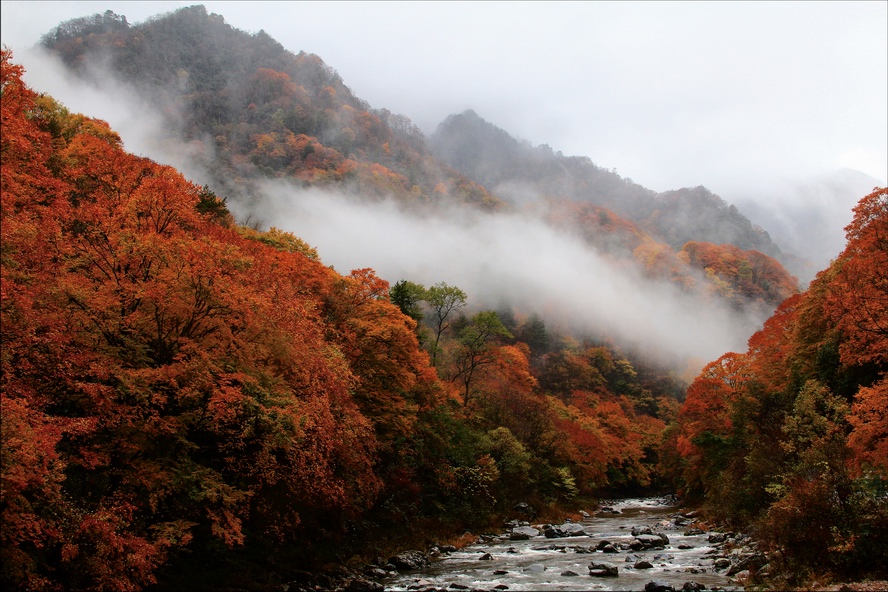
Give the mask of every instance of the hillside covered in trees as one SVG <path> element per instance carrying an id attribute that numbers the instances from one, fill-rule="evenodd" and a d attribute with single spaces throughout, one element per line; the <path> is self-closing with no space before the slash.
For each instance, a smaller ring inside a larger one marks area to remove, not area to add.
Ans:
<path id="1" fill-rule="evenodd" d="M 746 353 L 728 353 L 709 364 L 690 386 L 676 425 L 670 428 L 664 459 L 685 497 L 704 503 L 709 512 L 737 528 L 754 528 L 781 555 L 785 586 L 801 585 L 809 575 L 828 573 L 836 577 L 885 576 L 885 554 L 888 544 L 888 330 L 888 189 L 878 188 L 859 202 L 852 224 L 847 227 L 847 246 L 830 267 L 820 273 L 806 292 L 786 299 L 761 330 L 751 337 Z"/>
<path id="2" fill-rule="evenodd" d="M 199 5 L 130 25 L 123 16 L 108 12 L 64 23 L 43 37 L 43 45 L 81 76 L 98 81 L 110 74 L 122 80 L 161 109 L 208 173 L 207 181 L 217 194 L 247 203 L 258 200 L 259 184 L 268 177 L 297 181 L 305 187 L 331 188 L 367 199 L 394 198 L 411 211 L 427 211 L 454 205 L 497 211 L 516 211 L 530 205 L 522 196 L 533 195 L 528 213 L 583 235 L 593 247 L 631 262 L 649 276 L 673 281 L 684 290 L 703 293 L 741 308 L 752 303 L 762 321 L 781 300 L 798 289 L 797 281 L 774 259 L 781 252 L 768 235 L 728 204 L 702 187 L 657 194 L 596 166 L 586 157 L 563 157 L 547 147 L 527 147 L 470 112 L 448 118 L 429 141 L 406 117 L 373 108 L 355 96 L 332 68 L 315 55 L 289 52 L 263 32 L 253 35 L 234 29 Z M 711 243 L 710 250 L 734 249 L 734 254 L 705 261 L 681 252 L 688 242 Z M 745 259 L 742 267 L 724 259 Z M 767 267 L 766 273 L 748 272 Z"/>
<path id="3" fill-rule="evenodd" d="M 191 145 L 208 177 L 193 182 L 171 167 L 128 153 L 115 130 L 27 87 L 9 49 L 2 57 L 2 316 L 0 394 L 2 398 L 2 583 L 17 589 L 267 588 L 288 581 L 293 572 L 330 561 L 352 563 L 499 524 L 519 501 L 553 515 L 599 498 L 676 490 L 713 520 L 750 530 L 774 551 L 777 584 L 800 584 L 809 573 L 883 576 L 887 532 L 886 328 L 888 192 L 880 188 L 859 202 L 844 253 L 804 291 L 780 263 L 779 248 L 737 210 L 702 187 L 655 194 L 586 159 L 520 143 L 471 112 L 451 117 L 428 139 L 406 118 L 364 104 L 318 56 L 290 53 L 267 35 L 241 33 L 198 5 L 134 25 L 110 12 L 61 24 L 42 43 L 85 78 L 104 76 L 100 62 L 166 113 L 172 129 Z M 355 200 L 386 201 L 429 217 L 445 209 L 494 215 L 521 212 L 574 237 L 619 269 L 671 287 L 701 307 L 719 307 L 766 322 L 743 353 L 727 353 L 694 377 L 601 331 L 575 331 L 542 318 L 543 304 L 479 307 L 482 297 L 440 280 L 428 285 L 359 268 L 346 274 L 324 264 L 324 253 L 288 230 L 243 225 L 228 212 L 231 203 L 261 204 L 261 185 L 270 178 L 345 193 Z"/>
<path id="4" fill-rule="evenodd" d="M 656 464 L 661 431 L 675 414 L 678 387 L 602 345 L 567 341 L 555 347 L 539 318 L 501 318 L 492 310 L 460 315 L 470 297 L 454 286 L 389 285 L 366 268 L 344 276 L 323 265 L 316 251 L 291 234 L 277 230 L 259 231 L 235 225 L 219 199 L 172 169 L 124 152 L 117 134 L 100 121 L 72 114 L 50 97 L 37 95 L 21 82 L 21 70 L 4 51 L 2 77 L 2 403 L 3 581 L 18 588 L 139 588 L 156 582 L 165 587 L 268 584 L 288 569 L 338 553 L 365 553 L 369 536 L 381 546 L 457 532 L 488 523 L 522 500 L 543 508 L 610 491 L 639 491 L 658 479 Z"/>

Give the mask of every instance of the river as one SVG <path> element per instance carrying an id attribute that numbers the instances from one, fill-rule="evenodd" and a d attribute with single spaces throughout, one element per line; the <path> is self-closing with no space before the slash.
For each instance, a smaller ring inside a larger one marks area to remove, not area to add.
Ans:
<path id="1" fill-rule="evenodd" d="M 678 526 L 670 518 L 678 511 L 662 498 L 615 500 L 601 504 L 618 510 L 618 514 L 597 513 L 584 519 L 581 524 L 587 534 L 562 538 L 545 538 L 542 533 L 527 540 L 510 540 L 506 535 L 465 547 L 436 560 L 427 568 L 402 574 L 386 582 L 385 589 L 392 592 L 421 589 L 475 590 L 544 591 L 599 590 L 643 590 L 651 580 L 666 583 L 678 591 L 688 582 L 695 582 L 711 590 L 743 590 L 725 575 L 725 569 L 716 569 L 715 562 L 726 557 L 718 545 L 709 542 L 709 533 L 684 535 L 694 524 Z M 639 545 L 631 530 L 640 531 L 646 527 L 654 534 L 663 533 L 669 540 L 658 549 L 634 550 L 625 548 L 630 544 Z M 590 564 L 603 562 L 617 566 L 617 577 L 590 576 Z M 605 540 L 611 542 L 617 551 L 604 552 L 596 549 Z"/>

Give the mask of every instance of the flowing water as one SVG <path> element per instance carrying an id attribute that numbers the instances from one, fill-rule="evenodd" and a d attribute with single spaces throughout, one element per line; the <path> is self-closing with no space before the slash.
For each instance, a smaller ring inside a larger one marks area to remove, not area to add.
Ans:
<path id="1" fill-rule="evenodd" d="M 683 534 L 690 526 L 674 526 L 669 518 L 678 510 L 667 505 L 663 499 L 629 499 L 602 504 L 620 510 L 621 514 L 609 515 L 600 514 L 584 519 L 582 525 L 587 535 L 549 539 L 542 535 L 521 541 L 510 540 L 506 537 L 465 547 L 433 562 L 431 566 L 422 570 L 402 574 L 386 583 L 386 591 L 399 591 L 411 589 L 490 590 L 529 591 L 612 590 L 644 590 L 646 584 L 654 580 L 668 583 L 678 592 L 689 580 L 703 585 L 706 589 L 743 590 L 714 568 L 714 557 L 720 552 L 708 543 L 708 533 L 687 536 Z M 610 541 L 619 549 L 619 543 L 629 543 L 636 538 L 630 532 L 635 528 L 650 527 L 654 534 L 663 532 L 670 541 L 659 550 L 604 552 L 594 550 L 602 540 Z M 590 563 L 609 563 L 619 568 L 617 577 L 590 576 Z M 638 560 L 648 561 L 652 566 L 646 569 L 634 567 Z M 481 559 L 488 552 L 492 559 Z"/>

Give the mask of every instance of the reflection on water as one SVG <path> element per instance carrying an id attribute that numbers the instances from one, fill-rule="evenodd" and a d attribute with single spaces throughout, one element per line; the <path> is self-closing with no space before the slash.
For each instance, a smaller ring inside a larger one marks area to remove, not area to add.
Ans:
<path id="1" fill-rule="evenodd" d="M 581 522 L 587 535 L 564 538 L 548 539 L 541 535 L 528 540 L 514 541 L 507 537 L 466 547 L 434 562 L 430 567 L 423 570 L 402 574 L 386 583 L 386 590 L 395 591 L 432 588 L 456 590 L 465 589 L 525 591 L 614 590 L 644 590 L 645 585 L 652 580 L 663 581 L 680 591 L 686 582 L 695 582 L 709 589 L 741 590 L 714 569 L 712 556 L 716 553 L 707 541 L 707 534 L 683 535 L 688 527 L 674 525 L 669 517 L 678 510 L 665 504 L 665 500 L 656 498 L 619 500 L 603 504 L 621 512 L 614 515 L 597 514 Z M 657 549 L 640 550 L 622 549 L 620 543 L 628 544 L 635 540 L 631 529 L 639 530 L 648 526 L 654 534 L 663 532 L 670 542 Z M 618 568 L 618 577 L 590 577 L 590 563 L 610 563 Z M 603 539 L 613 543 L 618 552 L 605 553 L 595 549 Z M 491 558 L 480 559 L 487 553 Z"/>

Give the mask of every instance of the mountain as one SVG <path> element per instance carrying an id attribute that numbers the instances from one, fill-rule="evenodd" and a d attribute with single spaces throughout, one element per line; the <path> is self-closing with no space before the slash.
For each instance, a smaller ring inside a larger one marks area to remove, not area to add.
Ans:
<path id="1" fill-rule="evenodd" d="M 192 6 L 131 26 L 123 16 L 108 12 L 65 22 L 42 38 L 42 45 L 60 57 L 69 68 L 86 78 L 100 80 L 109 75 L 123 81 L 165 113 L 170 127 L 179 131 L 181 139 L 193 145 L 196 158 L 210 176 L 209 181 L 220 194 L 247 199 L 256 195 L 256 183 L 263 178 L 287 177 L 308 186 L 334 186 L 369 196 L 393 196 L 406 203 L 434 204 L 440 200 L 464 202 L 494 209 L 503 205 L 484 188 L 431 158 L 422 133 L 405 117 L 369 107 L 347 88 L 337 73 L 314 54 L 293 54 L 263 32 L 252 35 L 230 27 L 220 15 L 206 13 L 204 6 Z"/>
<path id="2" fill-rule="evenodd" d="M 430 139 L 434 152 L 445 162 L 498 195 L 515 203 L 523 203 L 530 199 L 554 198 L 589 203 L 612 210 L 678 250 L 688 241 L 701 241 L 719 244 L 730 243 L 744 250 L 756 250 L 772 257 L 780 258 L 781 252 L 768 233 L 753 224 L 737 209 L 703 187 L 679 189 L 658 194 L 595 164 L 587 157 L 565 156 L 546 145 L 534 147 L 528 143 L 519 141 L 470 110 L 458 115 L 452 115 L 440 124 Z"/>
<path id="3" fill-rule="evenodd" d="M 640 267 L 645 275 L 676 282 L 682 290 L 697 291 L 739 307 L 754 303 L 762 320 L 789 292 L 783 289 L 736 290 L 738 268 L 713 270 L 680 253 L 686 243 L 730 244 L 746 252 L 776 256 L 780 249 L 733 207 L 701 187 L 657 194 L 597 166 L 586 157 L 566 157 L 546 147 L 525 146 L 471 112 L 449 117 L 429 140 L 405 117 L 372 108 L 352 93 L 335 71 L 315 55 L 291 53 L 261 31 L 253 36 L 235 29 L 197 5 L 130 26 L 125 17 L 109 12 L 64 23 L 43 37 L 42 44 L 82 77 L 98 81 L 110 75 L 124 81 L 166 114 L 172 127 L 189 143 L 215 192 L 243 202 L 256 201 L 263 179 L 286 179 L 306 187 L 330 188 L 369 200 L 391 197 L 415 211 L 455 205 L 481 208 L 487 211 L 522 211 L 532 202 L 545 205 L 537 215 L 553 225 L 570 227 L 597 250 Z M 673 271 L 656 270 L 654 251 L 674 260 Z M 573 219 L 569 211 L 589 207 L 594 208 Z M 778 285 L 792 285 L 789 273 Z"/>

